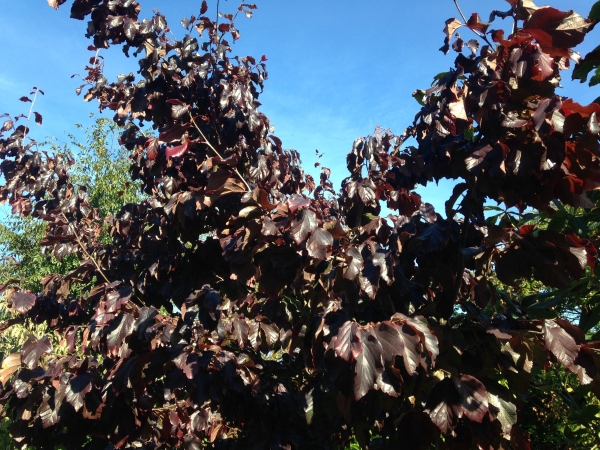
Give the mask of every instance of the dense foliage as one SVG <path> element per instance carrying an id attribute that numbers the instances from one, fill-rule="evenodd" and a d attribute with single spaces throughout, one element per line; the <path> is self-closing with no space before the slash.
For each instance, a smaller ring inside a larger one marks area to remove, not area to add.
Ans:
<path id="1" fill-rule="evenodd" d="M 508 12 L 494 11 L 489 19 L 511 18 L 513 32 L 494 30 L 477 15 L 446 21 L 444 51 L 457 50 L 456 68 L 438 78 L 430 89 L 414 93 L 422 105 L 413 125 L 399 135 L 383 129 L 355 141 L 346 161 L 349 174 L 336 193 L 324 168 L 318 181 L 303 172 L 297 152 L 285 149 L 258 108 L 266 72 L 264 59 L 230 57 L 230 40 L 240 38 L 234 21 L 240 12 L 250 17 L 256 6 L 242 3 L 236 13 L 209 19 L 205 0 L 199 16 L 181 21 L 190 34 L 173 41 L 165 18 L 157 11 L 152 19 L 138 20 L 140 6 L 135 0 L 74 0 L 71 17 L 89 20 L 90 51 L 118 44 L 139 59 L 140 80 L 129 74 L 111 82 L 104 78 L 100 58 L 93 56 L 87 69 L 85 100 L 99 100 L 101 110 L 113 110 L 115 123 L 126 128 L 119 141 L 131 151 L 130 179 L 140 184 L 147 199 L 126 205 L 108 222 L 83 185 L 70 175 L 71 159 L 59 152 L 41 153 L 14 118 L 5 122 L 0 135 L 0 170 L 5 179 L 0 196 L 18 214 L 47 222 L 42 244 L 59 261 L 74 255 L 82 262 L 70 272 L 45 276 L 40 291 L 20 290 L 18 282 L 4 286 L 14 311 L 65 336 L 62 352 L 46 337 L 31 335 L 20 351 L 5 358 L 1 373 L 3 412 L 12 418 L 10 430 L 17 442 L 42 448 L 183 446 L 187 448 L 334 448 L 355 438 L 363 448 L 531 448 L 527 432 L 521 426 L 525 399 L 539 372 L 560 363 L 557 377 L 571 372 L 588 391 L 600 395 L 600 343 L 589 340 L 593 325 L 573 324 L 560 308 L 541 307 L 544 293 L 561 305 L 560 290 L 570 290 L 592 273 L 598 257 L 596 244 L 582 229 L 548 225 L 541 219 L 560 215 L 560 208 L 594 208 L 586 193 L 600 186 L 600 151 L 598 142 L 600 103 L 584 106 L 555 94 L 561 72 L 579 58 L 571 49 L 581 43 L 597 19 L 514 0 Z M 412 190 L 441 178 L 459 179 L 442 215 Z M 501 221 L 483 214 L 490 199 L 507 207 Z M 531 282 L 539 294 L 525 297 L 498 287 L 518 287 L 525 281 Z M 487 45 L 455 36 L 462 26 L 472 29 Z M 593 68 L 593 54 L 580 61 L 577 74 Z M 389 221 L 379 216 L 383 202 L 394 212 Z M 531 207 L 541 220 L 522 219 Z M 56 9 L 67 0 L 48 0 Z M 417 146 L 401 147 L 412 136 Z M 153 137 L 141 130 L 151 125 Z"/>

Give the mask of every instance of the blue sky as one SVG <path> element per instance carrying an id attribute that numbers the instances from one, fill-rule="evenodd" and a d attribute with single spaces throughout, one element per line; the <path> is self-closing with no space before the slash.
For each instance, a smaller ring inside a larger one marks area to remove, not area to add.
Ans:
<path id="1" fill-rule="evenodd" d="M 453 67 L 455 53 L 444 55 L 438 50 L 444 39 L 443 29 L 446 18 L 459 17 L 452 0 L 376 0 L 358 2 L 353 0 L 256 0 L 258 8 L 251 20 L 241 15 L 236 22 L 242 37 L 233 47 L 233 54 L 260 56 L 266 54 L 269 76 L 261 100 L 263 112 L 269 117 L 285 147 L 299 150 L 308 173 L 319 173 L 313 168 L 315 148 L 324 153 L 321 163 L 332 169 L 336 186 L 346 176 L 345 157 L 355 138 L 370 134 L 377 125 L 401 133 L 412 121 L 419 106 L 411 96 L 413 90 L 428 87 L 434 75 Z M 39 140 L 51 135 L 66 141 L 66 133 L 80 133 L 73 124 L 91 124 L 90 113 L 98 114 L 96 103 L 86 103 L 74 93 L 81 83 L 70 75 L 82 72 L 92 53 L 85 49 L 90 43 L 85 37 L 86 22 L 69 19 L 69 1 L 57 11 L 47 6 L 45 0 L 21 0 L 0 2 L 0 41 L 2 48 L 0 71 L 0 112 L 27 113 L 30 105 L 17 101 L 36 85 L 47 93 L 38 100 L 34 108 L 44 116 L 43 127 L 32 126 L 32 136 Z M 183 16 L 197 15 L 201 1 L 175 0 L 139 0 L 142 6 L 141 17 L 151 17 L 153 7 L 163 12 L 177 38 L 184 37 L 185 31 L 179 23 Z M 105 74 L 112 80 L 120 73 L 136 72 L 138 63 L 125 57 L 118 47 L 100 52 L 105 59 Z M 492 9 L 506 10 L 510 7 L 504 0 L 461 0 L 460 4 L 466 16 L 477 11 L 485 21 Z M 600 87 L 588 88 L 565 77 L 561 94 L 586 104 L 600 95 Z M 417 190 L 441 212 L 452 183 L 441 183 Z M 553 0 L 550 5 L 563 10 L 573 9 L 586 17 L 595 0 Z M 579 50 L 584 54 L 600 41 L 597 28 Z M 221 0 L 221 11 L 234 11 L 238 2 Z M 510 28 L 512 22 L 497 20 L 492 28 Z M 209 17 L 215 14 L 216 0 L 209 0 Z M 475 37 L 467 28 L 458 31 L 468 40 Z"/>

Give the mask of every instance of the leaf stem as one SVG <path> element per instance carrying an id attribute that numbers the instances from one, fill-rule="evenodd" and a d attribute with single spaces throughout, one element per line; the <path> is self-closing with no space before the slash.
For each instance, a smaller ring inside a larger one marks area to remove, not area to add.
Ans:
<path id="1" fill-rule="evenodd" d="M 212 151 L 222 160 L 225 159 L 221 155 L 216 149 L 208 140 L 204 134 L 198 126 L 191 112 L 189 113 L 192 123 L 201 136 Z M 249 193 L 252 189 L 242 176 L 236 167 L 232 167 L 235 173 L 245 185 Z"/>
<path id="2" fill-rule="evenodd" d="M 483 34 L 476 30 L 471 29 L 476 35 L 482 39 L 495 51 L 496 47 L 489 41 L 485 34 Z M 464 21 L 465 25 L 466 25 L 468 21 L 465 16 L 460 7 L 458 0 L 454 0 L 454 3 L 457 9 Z"/>

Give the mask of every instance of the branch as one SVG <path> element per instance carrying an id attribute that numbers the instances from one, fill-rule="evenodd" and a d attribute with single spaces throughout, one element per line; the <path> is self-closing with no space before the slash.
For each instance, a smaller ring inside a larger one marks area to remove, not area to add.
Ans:
<path id="1" fill-rule="evenodd" d="M 35 92 L 33 100 L 31 103 L 29 113 L 27 117 L 27 121 L 24 134 L 23 141 L 24 141 L 27 136 L 27 131 L 29 130 L 29 126 L 30 118 L 33 108 L 34 105 L 36 101 L 38 91 L 40 90 L 36 87 L 35 90 Z"/>
<path id="2" fill-rule="evenodd" d="M 64 213 L 61 213 L 62 217 L 66 220 L 69 227 L 78 244 L 82 251 L 88 259 L 90 259 L 105 281 L 109 284 L 111 283 L 98 263 L 95 258 L 92 257 L 87 251 L 83 243 L 79 237 L 74 226 L 72 224 L 68 219 Z M 138 297 L 134 291 L 134 295 L 141 304 L 142 306 L 146 307 L 146 305 L 141 298 Z"/>
<path id="3" fill-rule="evenodd" d="M 190 117 L 193 125 L 203 138 L 205 142 L 214 153 L 222 160 L 225 159 L 221 155 L 215 148 L 208 140 L 196 123 L 193 116 L 191 112 L 189 112 Z M 253 191 L 249 185 L 239 172 L 237 168 L 233 167 L 235 173 L 245 185 L 248 190 L 248 192 Z"/>
<path id="4" fill-rule="evenodd" d="M 482 39 L 483 39 L 495 52 L 496 48 L 493 43 L 491 43 L 488 39 L 485 34 L 483 34 L 476 30 L 471 29 L 476 35 Z M 466 25 L 468 21 L 462 11 L 458 3 L 458 0 L 454 0 L 454 3 L 457 9 L 464 21 L 465 25 Z"/>
<path id="5" fill-rule="evenodd" d="M 87 258 L 91 260 L 99 272 L 107 283 L 111 283 L 97 262 L 87 251 L 85 247 L 79 237 L 75 229 L 64 213 L 61 213 L 62 216 L 66 221 L 70 230 L 75 238 L 80 248 L 86 256 Z"/>

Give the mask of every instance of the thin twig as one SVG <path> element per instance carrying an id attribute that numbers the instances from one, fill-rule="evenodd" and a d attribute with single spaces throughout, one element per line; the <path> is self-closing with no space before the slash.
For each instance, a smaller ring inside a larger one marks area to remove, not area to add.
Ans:
<path id="1" fill-rule="evenodd" d="M 191 112 L 189 113 L 192 123 L 196 129 L 200 134 L 206 143 L 221 160 L 224 159 L 218 151 L 212 145 L 208 140 L 196 123 Z M 252 189 L 242 176 L 236 167 L 232 167 L 235 173 L 245 185 L 249 193 Z"/>
<path id="2" fill-rule="evenodd" d="M 31 103 L 26 125 L 23 139 L 24 141 L 27 136 L 27 132 L 29 128 L 30 117 L 33 109 L 33 107 L 36 101 L 38 91 L 40 90 L 36 88 L 35 87 L 35 92 L 33 100 Z"/>
<path id="3" fill-rule="evenodd" d="M 86 257 L 91 260 L 106 282 L 110 284 L 110 282 L 97 262 L 87 251 L 84 246 L 71 222 L 68 219 L 64 213 L 61 213 L 62 217 L 66 220 L 69 228 Z"/>
<path id="4" fill-rule="evenodd" d="M 495 51 L 496 47 L 491 43 L 485 35 L 476 30 L 471 29 L 474 33 L 482 39 Z M 458 3 L 458 0 L 454 0 L 454 3 L 457 9 L 464 21 L 465 25 L 466 25 L 468 21 L 462 11 Z"/>
<path id="5" fill-rule="evenodd" d="M 61 213 L 62 217 L 67 221 L 68 226 L 76 240 L 79 246 L 88 259 L 90 259 L 97 269 L 105 281 L 110 285 L 110 281 L 107 277 L 102 269 L 99 265 L 95 258 L 92 257 L 87 251 L 83 243 L 80 239 L 75 229 L 64 213 Z M 141 303 L 141 305 L 145 307 L 146 305 L 141 298 L 134 293 L 135 298 Z"/>

